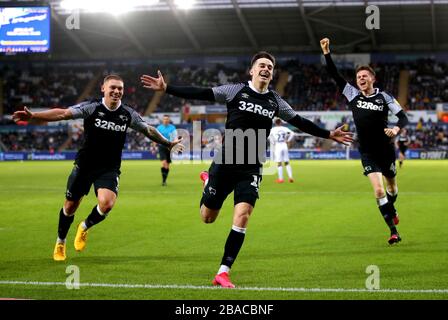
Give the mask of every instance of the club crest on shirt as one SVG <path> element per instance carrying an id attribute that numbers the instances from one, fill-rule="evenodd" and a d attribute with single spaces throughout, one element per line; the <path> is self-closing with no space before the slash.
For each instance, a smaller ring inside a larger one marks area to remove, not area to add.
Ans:
<path id="1" fill-rule="evenodd" d="M 124 115 L 119 115 L 119 118 L 123 121 L 125 122 L 129 119 Z"/>
<path id="2" fill-rule="evenodd" d="M 270 99 L 268 100 L 271 106 L 275 108 L 277 107 L 277 103 L 273 101 Z"/>
<path id="3" fill-rule="evenodd" d="M 383 102 L 382 101 L 381 99 L 376 99 L 375 102 L 379 104 Z"/>

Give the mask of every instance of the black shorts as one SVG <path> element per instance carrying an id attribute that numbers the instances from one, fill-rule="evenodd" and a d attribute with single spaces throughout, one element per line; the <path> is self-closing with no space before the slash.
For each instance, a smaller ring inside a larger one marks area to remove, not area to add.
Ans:
<path id="1" fill-rule="evenodd" d="M 159 157 L 161 161 L 165 160 L 169 163 L 171 163 L 171 156 L 170 151 L 166 146 L 160 145 L 159 146 Z"/>
<path id="2" fill-rule="evenodd" d="M 406 146 L 399 146 L 399 151 L 403 154 L 405 154 L 406 150 L 407 152 L 408 147 Z"/>
<path id="3" fill-rule="evenodd" d="M 75 165 L 68 179 L 67 183 L 66 198 L 67 200 L 76 201 L 82 198 L 83 196 L 88 194 L 92 184 L 94 185 L 95 190 L 95 194 L 97 197 L 97 189 L 102 188 L 109 189 L 118 195 L 119 186 L 119 182 L 120 170 L 89 170 L 80 168 L 76 165 Z"/>
<path id="4" fill-rule="evenodd" d="M 392 178 L 396 176 L 396 168 L 395 163 L 396 159 L 395 150 L 388 150 L 384 152 L 372 154 L 373 153 L 361 153 L 361 160 L 364 170 L 364 175 L 366 176 L 373 172 L 381 172 L 384 176 L 388 178 Z"/>
<path id="5" fill-rule="evenodd" d="M 259 198 L 259 188 L 262 177 L 261 172 L 261 167 L 256 165 L 255 166 L 233 165 L 217 164 L 213 162 L 209 169 L 209 179 L 207 184 L 204 188 L 201 204 L 204 204 L 207 208 L 217 210 L 221 208 L 223 203 L 229 194 L 234 190 L 234 205 L 243 202 L 250 203 L 254 208 L 256 200 Z"/>

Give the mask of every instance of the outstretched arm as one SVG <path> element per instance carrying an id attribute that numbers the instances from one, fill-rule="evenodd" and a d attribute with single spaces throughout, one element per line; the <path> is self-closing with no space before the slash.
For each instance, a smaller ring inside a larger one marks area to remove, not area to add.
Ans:
<path id="1" fill-rule="evenodd" d="M 172 141 L 167 140 L 156 128 L 150 125 L 148 125 L 145 130 L 140 130 L 144 135 L 153 141 L 159 144 L 161 144 L 167 147 L 171 150 L 174 146 L 178 145 L 178 151 L 182 151 L 184 147 L 180 142 L 183 141 L 181 137 Z"/>
<path id="2" fill-rule="evenodd" d="M 177 146 L 176 148 L 179 152 L 183 151 L 184 147 L 180 142 L 182 141 L 182 138 L 178 138 L 171 141 L 167 140 L 156 128 L 150 125 L 145 121 L 143 119 L 138 113 L 131 109 L 131 120 L 130 127 L 135 130 L 142 133 L 151 140 L 156 143 L 163 145 L 167 147 L 171 150 L 173 147 Z"/>
<path id="3" fill-rule="evenodd" d="M 28 121 L 32 119 L 43 121 L 51 122 L 72 119 L 73 117 L 72 112 L 68 109 L 61 109 L 57 108 L 49 110 L 38 112 L 32 112 L 25 106 L 23 111 L 15 111 L 12 117 L 15 122 L 22 121 Z"/>
<path id="4" fill-rule="evenodd" d="M 175 96 L 187 99 L 189 99 L 215 101 L 215 97 L 212 88 L 205 88 L 185 86 L 177 86 L 167 85 L 162 74 L 159 70 L 157 78 L 146 75 L 141 75 L 141 81 L 144 88 L 151 89 L 155 91 L 162 91 Z"/>
<path id="5" fill-rule="evenodd" d="M 321 128 L 309 120 L 302 117 L 292 109 L 292 107 L 275 92 L 274 93 L 279 107 L 278 112 L 278 117 L 296 127 L 302 131 L 314 136 L 333 140 L 339 143 L 347 145 L 351 142 L 353 142 L 353 132 L 346 132 L 342 130 L 343 126 L 331 131 Z"/>
<path id="6" fill-rule="evenodd" d="M 346 86 L 347 82 L 341 75 L 338 71 L 331 57 L 330 51 L 329 47 L 330 41 L 328 38 L 323 38 L 325 39 L 320 40 L 321 49 L 322 49 L 326 62 L 326 66 L 327 70 L 330 75 L 336 82 L 338 86 L 341 90 L 344 90 L 345 86 Z"/>
<path id="7" fill-rule="evenodd" d="M 345 145 L 349 145 L 353 140 L 353 132 L 346 132 L 342 130 L 343 126 L 341 126 L 331 131 L 321 128 L 309 120 L 298 115 L 287 121 L 302 131 L 311 135 L 319 137 L 333 140 L 337 142 Z"/>

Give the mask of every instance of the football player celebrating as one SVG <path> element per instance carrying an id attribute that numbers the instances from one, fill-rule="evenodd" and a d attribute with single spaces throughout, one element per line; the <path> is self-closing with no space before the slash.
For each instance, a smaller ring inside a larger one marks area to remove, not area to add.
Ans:
<path id="1" fill-rule="evenodd" d="M 187 99 L 202 100 L 208 100 L 225 104 L 228 110 L 222 149 L 216 153 L 208 172 L 203 172 L 200 176 L 204 183 L 204 188 L 202 198 L 200 202 L 200 213 L 202 220 L 206 223 L 214 222 L 227 196 L 233 191 L 234 197 L 233 223 L 225 245 L 220 267 L 212 283 L 224 287 L 233 288 L 234 284 L 230 281 L 229 272 L 242 246 L 244 240 L 248 222 L 258 198 L 267 139 L 272 126 L 272 120 L 276 116 L 305 132 L 318 137 L 332 139 L 340 143 L 348 143 L 352 141 L 352 133 L 345 132 L 340 128 L 330 131 L 322 129 L 310 121 L 298 115 L 286 101 L 282 99 L 278 93 L 268 88 L 273 76 L 275 64 L 275 58 L 267 52 L 259 52 L 252 57 L 250 68 L 251 81 L 235 84 L 229 84 L 211 88 L 168 86 L 159 70 L 157 78 L 145 74 L 141 78 L 144 87 L 157 91 L 163 91 L 169 94 Z"/>
<path id="2" fill-rule="evenodd" d="M 368 177 L 373 188 L 376 200 L 380 211 L 391 233 L 387 243 L 391 244 L 398 243 L 401 239 L 396 227 L 399 220 L 394 204 L 397 198 L 398 192 L 395 162 L 396 158 L 393 140 L 404 126 L 408 123 L 408 119 L 398 102 L 389 94 L 374 87 L 375 79 L 375 72 L 369 65 L 359 66 L 356 70 L 356 81 L 357 87 L 352 86 L 339 74 L 331 57 L 329 46 L 330 42 L 329 38 L 323 38 L 320 43 L 326 62 L 327 71 L 334 80 L 345 97 L 352 112 L 359 142 L 359 150 L 361 154 L 361 160 L 364 170 L 364 174 Z M 388 128 L 388 116 L 389 110 L 400 119 L 392 128 Z M 384 189 L 383 176 L 386 182 L 386 193 Z"/>
<path id="3" fill-rule="evenodd" d="M 31 112 L 26 106 L 23 111 L 18 111 L 13 114 L 14 122 L 33 120 L 49 122 L 73 119 L 84 119 L 84 142 L 77 154 L 74 167 L 68 179 L 65 202 L 59 213 L 58 236 L 53 255 L 54 261 L 64 261 L 66 257 L 66 236 L 74 219 L 74 215 L 84 196 L 88 194 L 93 183 L 98 202 L 92 209 L 90 214 L 78 226 L 74 244 L 76 251 L 82 251 L 86 248 L 87 235 L 91 227 L 105 219 L 115 204 L 118 192 L 122 150 L 125 143 L 127 129 L 131 128 L 140 132 L 152 140 L 170 149 L 179 144 L 182 139 L 176 139 L 171 142 L 166 139 L 153 127 L 144 121 L 136 111 L 129 106 L 121 103 L 124 87 L 123 79 L 117 75 L 108 75 L 104 79 L 101 89 L 104 95 L 102 100 L 84 102 L 66 109 L 57 108 L 40 112 Z M 180 144 L 179 151 L 184 147 Z"/>

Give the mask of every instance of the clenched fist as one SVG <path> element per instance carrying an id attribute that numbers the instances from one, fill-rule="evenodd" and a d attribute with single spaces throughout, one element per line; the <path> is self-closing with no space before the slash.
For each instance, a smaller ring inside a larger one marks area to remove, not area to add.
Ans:
<path id="1" fill-rule="evenodd" d="M 320 40 L 320 44 L 323 52 L 324 54 L 328 54 L 330 51 L 329 47 L 330 41 L 328 38 L 324 38 Z"/>

